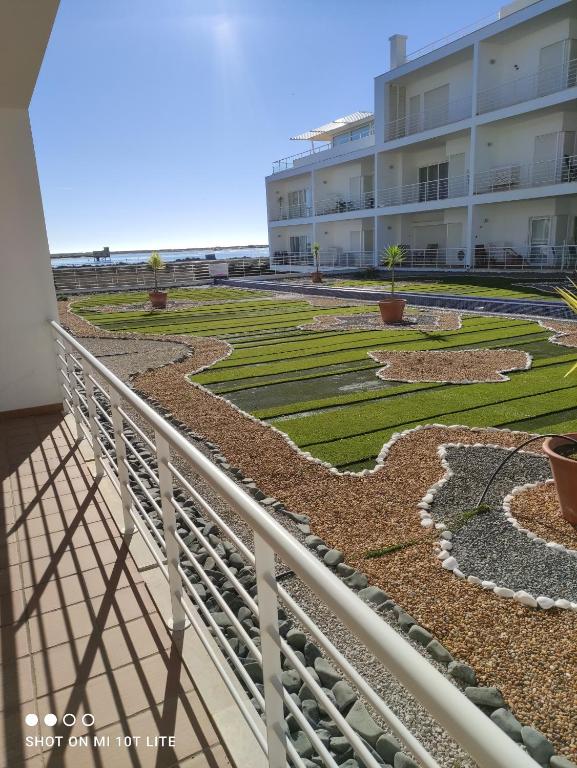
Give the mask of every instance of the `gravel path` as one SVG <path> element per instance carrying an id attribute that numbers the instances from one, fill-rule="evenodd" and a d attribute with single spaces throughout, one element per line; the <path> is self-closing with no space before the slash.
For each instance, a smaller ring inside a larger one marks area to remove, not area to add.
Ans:
<path id="1" fill-rule="evenodd" d="M 547 329 L 555 331 L 555 336 L 551 337 L 550 340 L 551 341 L 562 346 L 573 347 L 577 347 L 577 322 L 572 321 L 550 320 L 540 320 L 540 324 Z"/>
<path id="2" fill-rule="evenodd" d="M 502 507 L 503 499 L 515 486 L 545 480 L 551 476 L 549 462 L 545 457 L 523 452 L 513 456 L 497 477 L 486 498 L 491 510 L 477 515 L 459 528 L 459 518 L 461 514 L 476 507 L 480 495 L 493 472 L 509 452 L 500 449 L 470 446 L 465 448 L 447 447 L 446 460 L 454 474 L 438 493 L 431 509 L 435 520 L 446 524 L 453 534 L 451 555 L 456 558 L 463 572 L 517 591 L 524 590 L 536 596 L 540 595 L 577 601 L 577 558 L 533 542 L 525 535 L 512 526 L 505 516 Z"/>
<path id="3" fill-rule="evenodd" d="M 279 499 L 290 511 L 310 515 L 312 531 L 345 553 L 346 562 L 366 573 L 370 583 L 379 586 L 442 642 L 454 656 L 474 666 L 481 684 L 498 686 L 519 720 L 542 730 L 555 743 L 558 750 L 569 757 L 577 758 L 577 660 L 572 641 L 577 632 L 577 614 L 567 611 L 536 611 L 501 599 L 445 572 L 433 555 L 429 540 L 422 546 L 406 547 L 379 559 L 365 560 L 367 550 L 430 536 L 421 528 L 416 507 L 429 488 L 444 475 L 436 447 L 447 443 L 519 445 L 527 434 L 437 426 L 405 435 L 393 445 L 383 466 L 371 475 L 358 476 L 334 474 L 296 452 L 279 433 L 241 413 L 224 400 L 199 387 L 188 384 L 183 377 L 201 365 L 207 365 L 208 349 L 216 360 L 216 348 L 208 346 L 203 356 L 202 347 L 188 360 L 138 375 L 134 386 L 144 394 L 158 400 L 179 419 L 217 445 L 232 465 L 240 468 L 265 493 Z M 88 332 L 85 322 L 79 332 Z"/>
<path id="4" fill-rule="evenodd" d="M 577 550 L 577 530 L 561 516 L 559 501 L 554 484 L 548 483 L 519 493 L 514 496 L 511 506 L 512 513 L 522 527 L 531 531 L 548 542 L 557 542 L 568 548 Z"/>
<path id="5" fill-rule="evenodd" d="M 457 330 L 461 327 L 461 319 L 459 313 L 450 311 L 408 309 L 403 321 L 395 324 L 384 324 L 379 313 L 362 313 L 351 315 L 316 316 L 312 322 L 299 326 L 299 330 L 315 331 L 327 331 L 334 330 L 338 331 L 363 330 L 401 330 L 414 329 L 422 331 Z"/>
<path id="6" fill-rule="evenodd" d="M 471 350 L 443 351 L 372 351 L 367 354 L 376 361 L 387 364 L 375 373 L 379 378 L 389 381 L 458 383 L 501 382 L 510 380 L 502 373 L 515 370 L 526 370 L 530 367 L 531 359 L 527 353 L 512 349 L 475 349 Z"/>

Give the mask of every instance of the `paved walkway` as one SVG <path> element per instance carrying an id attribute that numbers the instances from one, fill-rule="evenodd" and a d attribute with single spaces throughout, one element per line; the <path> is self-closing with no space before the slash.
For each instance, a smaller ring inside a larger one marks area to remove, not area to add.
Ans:
<path id="1" fill-rule="evenodd" d="M 180 656 L 178 637 L 173 642 L 124 543 L 108 507 L 76 447 L 66 423 L 59 415 L 0 421 L 0 768 L 166 768 L 179 765 L 188 768 L 226 768 L 230 765 L 208 713 Z"/>

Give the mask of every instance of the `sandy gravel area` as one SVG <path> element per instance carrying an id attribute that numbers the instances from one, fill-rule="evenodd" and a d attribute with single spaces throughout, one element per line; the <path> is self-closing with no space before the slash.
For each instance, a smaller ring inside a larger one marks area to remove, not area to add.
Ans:
<path id="1" fill-rule="evenodd" d="M 538 611 L 515 604 L 458 579 L 442 568 L 429 545 L 407 547 L 382 558 L 365 560 L 365 551 L 430 536 L 420 525 L 416 504 L 444 473 L 436 448 L 443 443 L 485 443 L 513 446 L 528 438 L 526 434 L 439 426 L 406 435 L 393 446 L 383 467 L 365 476 L 336 475 L 297 453 L 278 432 L 248 417 L 217 396 L 186 381 L 185 375 L 208 364 L 207 360 L 225 352 L 216 340 L 206 340 L 207 347 L 198 346 L 199 339 L 189 339 L 195 345 L 190 358 L 134 377 L 135 388 L 158 401 L 192 429 L 218 445 L 229 461 L 253 478 L 262 491 L 281 500 L 290 510 L 310 515 L 312 530 L 332 545 L 344 550 L 347 562 L 367 572 L 370 582 L 380 586 L 421 624 L 429 628 L 453 654 L 474 667 L 482 684 L 498 686 L 521 722 L 535 726 L 553 740 L 559 752 L 577 759 L 577 655 L 573 644 L 577 631 L 577 613 L 557 610 Z M 95 329 L 64 314 L 73 333 Z"/>
<path id="2" fill-rule="evenodd" d="M 554 484 L 548 483 L 514 495 L 510 510 L 522 527 L 527 529 L 549 542 L 554 541 L 570 549 L 577 549 L 577 530 L 561 516 L 560 506 Z"/>
<path id="3" fill-rule="evenodd" d="M 300 330 L 319 331 L 380 330 L 408 330 L 413 329 L 422 331 L 457 330 L 461 327 L 461 319 L 459 313 L 450 311 L 442 311 L 428 308 L 421 310 L 411 310 L 406 312 L 404 322 L 396 324 L 384 324 L 379 313 L 362 313 L 351 315 L 318 316 L 310 323 L 299 326 Z"/>
<path id="4" fill-rule="evenodd" d="M 550 339 L 553 342 L 563 346 L 572 347 L 577 347 L 577 322 L 571 321 L 541 320 L 540 323 L 544 328 L 555 331 L 555 336 Z"/>
<path id="5" fill-rule="evenodd" d="M 529 369 L 532 360 L 527 353 L 512 349 L 477 349 L 475 350 L 440 351 L 372 351 L 367 354 L 379 363 L 385 363 L 385 367 L 378 370 L 376 374 L 379 378 L 390 381 L 455 383 L 502 382 L 510 380 L 503 372 Z"/>

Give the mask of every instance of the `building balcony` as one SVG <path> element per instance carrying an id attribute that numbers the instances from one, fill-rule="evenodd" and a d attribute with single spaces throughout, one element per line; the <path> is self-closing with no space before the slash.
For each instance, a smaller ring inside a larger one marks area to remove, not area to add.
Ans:
<path id="1" fill-rule="evenodd" d="M 300 271 L 312 271 L 318 266 L 325 271 L 337 271 L 345 269 L 355 269 L 373 267 L 376 259 L 373 251 L 348 251 L 339 247 L 335 247 L 320 251 L 318 265 L 310 252 L 294 252 L 279 250 L 274 252 L 271 256 L 271 269 L 282 268 L 285 272 L 294 269 Z"/>
<path id="2" fill-rule="evenodd" d="M 479 194 L 499 192 L 577 182 L 577 155 L 566 156 L 530 164 L 512 164 L 489 169 L 475 174 L 474 193 Z"/>
<path id="3" fill-rule="evenodd" d="M 315 203 L 315 212 L 316 216 L 343 213 L 374 208 L 375 206 L 375 192 L 368 192 L 355 196 L 348 196 L 336 193 L 316 202 Z"/>
<path id="4" fill-rule="evenodd" d="M 356 137 L 354 136 L 339 137 L 338 143 L 331 142 L 315 145 L 306 151 L 289 156 L 273 162 L 272 174 L 274 174 L 300 166 L 324 161 L 333 157 L 339 157 L 347 155 L 370 146 L 374 145 L 375 135 L 375 130 L 374 125 L 364 133 L 364 135 Z"/>
<path id="5" fill-rule="evenodd" d="M 471 101 L 472 96 L 468 96 L 449 101 L 441 105 L 396 119 L 388 123 L 385 127 L 385 141 L 390 141 L 442 127 L 471 117 L 472 110 Z"/>
<path id="6" fill-rule="evenodd" d="M 469 175 L 464 174 L 448 178 L 397 186 L 378 191 L 376 197 L 378 207 L 388 207 L 409 204 L 424 203 L 462 197 L 468 195 Z"/>
<path id="7" fill-rule="evenodd" d="M 563 272 L 576 270 L 577 264 L 577 246 L 564 244 L 552 245 L 493 243 L 479 244 L 475 245 L 472 263 L 472 268 L 478 270 L 501 271 L 501 270 L 538 271 L 550 272 L 555 271 Z"/>
<path id="8" fill-rule="evenodd" d="M 535 99 L 564 91 L 577 85 L 577 59 L 572 59 L 561 65 L 549 68 L 541 69 L 528 75 L 479 91 L 477 99 L 477 114 L 482 114 Z"/>
<path id="9" fill-rule="evenodd" d="M 278 210 L 270 214 L 269 221 L 274 222 L 283 221 L 293 219 L 306 218 L 313 215 L 312 207 L 310 205 L 300 204 L 295 205 L 278 206 Z"/>

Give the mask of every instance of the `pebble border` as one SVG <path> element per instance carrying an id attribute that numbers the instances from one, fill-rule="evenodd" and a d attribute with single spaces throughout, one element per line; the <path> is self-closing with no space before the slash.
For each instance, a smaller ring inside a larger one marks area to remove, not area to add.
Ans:
<path id="1" fill-rule="evenodd" d="M 512 452 L 516 449 L 493 444 L 480 444 L 446 443 L 438 447 L 437 452 L 446 475 L 430 487 L 417 506 L 422 528 L 429 528 L 433 526 L 441 531 L 440 538 L 435 545 L 435 553 L 443 569 L 450 571 L 458 578 L 465 579 L 469 583 L 493 592 L 499 597 L 513 600 L 527 607 L 547 610 L 554 608 L 577 611 L 577 603 L 562 599 L 557 599 L 544 595 L 535 596 L 524 590 L 514 590 L 489 580 L 482 580 L 474 574 L 465 574 L 460 568 L 456 557 L 451 554 L 453 534 L 443 523 L 435 523 L 431 513 L 431 508 L 439 491 L 450 479 L 454 474 L 446 458 L 448 448 L 464 449 L 481 447 L 495 450 Z M 527 484 L 518 487 L 504 499 L 503 509 L 512 526 L 524 533 L 530 533 L 519 524 L 511 515 L 511 502 L 514 494 L 542 484 L 543 483 Z M 545 540 L 535 536 L 531 537 L 536 544 L 546 544 Z M 533 451 L 520 451 L 534 455 L 540 455 Z M 564 547 L 556 544 L 555 548 Z"/>

